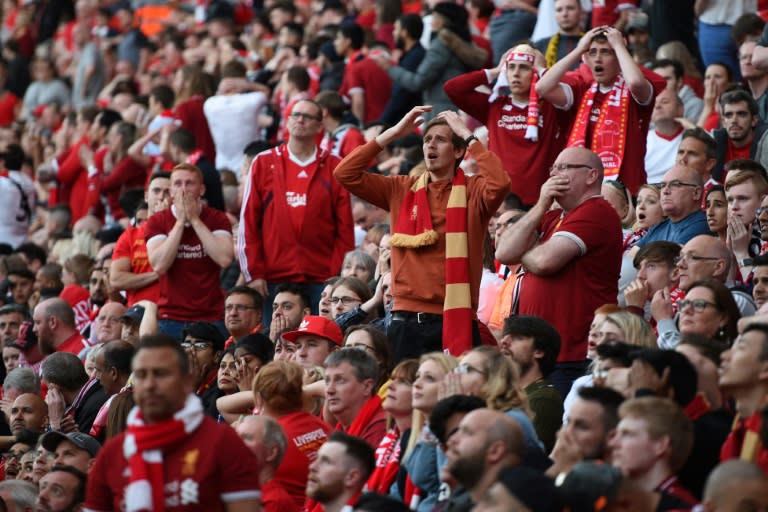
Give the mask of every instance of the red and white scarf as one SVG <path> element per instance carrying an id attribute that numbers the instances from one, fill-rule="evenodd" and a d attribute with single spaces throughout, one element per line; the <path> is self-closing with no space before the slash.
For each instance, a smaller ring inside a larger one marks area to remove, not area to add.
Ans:
<path id="1" fill-rule="evenodd" d="M 595 98 L 598 91 L 598 85 L 595 81 L 582 98 L 575 121 L 568 140 L 567 147 L 588 147 L 601 158 L 604 168 L 604 179 L 614 179 L 618 178 L 625 150 L 630 96 L 630 91 L 623 77 L 619 75 L 601 106 L 599 116 L 591 132 L 591 144 L 587 146 L 586 141 L 587 131 Z"/>
<path id="2" fill-rule="evenodd" d="M 365 487 L 366 492 L 371 492 L 387 495 L 399 471 L 400 466 L 401 446 L 401 436 L 398 428 L 395 426 L 387 432 L 377 448 L 375 453 L 376 457 L 376 463 L 375 468 L 368 480 Z"/>
<path id="3" fill-rule="evenodd" d="M 507 69 L 509 62 L 517 61 L 530 63 L 532 67 L 532 74 L 529 93 L 529 98 L 526 123 L 527 124 L 526 131 L 524 138 L 533 142 L 538 142 L 538 132 L 540 113 L 539 97 L 536 91 L 536 86 L 539 76 L 539 72 L 534 65 L 535 59 L 535 55 L 531 52 L 534 50 L 526 45 L 520 45 L 508 54 L 507 57 L 500 67 L 500 71 L 489 98 L 488 102 L 492 103 L 501 96 L 508 95 L 510 91 Z M 532 51 L 526 51 L 528 47 Z"/>
<path id="4" fill-rule="evenodd" d="M 459 167 L 454 176 L 446 210 L 445 294 L 443 310 L 443 350 L 457 357 L 472 348 L 472 326 L 473 314 L 471 302 L 468 237 L 467 201 L 466 177 Z M 425 172 L 413 184 L 404 197 L 390 241 L 391 246 L 412 249 L 432 245 L 438 241 L 440 235 L 433 229 L 427 193 L 429 173 Z"/>
<path id="5" fill-rule="evenodd" d="M 123 443 L 123 452 L 129 466 L 131 480 L 125 490 L 125 505 L 128 512 L 148 511 L 157 512 L 165 509 L 163 465 L 163 448 L 177 442 L 196 430 L 203 420 L 204 416 L 200 399 L 191 394 L 187 397 L 184 407 L 174 414 L 173 418 L 159 423 L 145 424 L 140 409 L 136 405 L 128 415 L 126 433 Z"/>

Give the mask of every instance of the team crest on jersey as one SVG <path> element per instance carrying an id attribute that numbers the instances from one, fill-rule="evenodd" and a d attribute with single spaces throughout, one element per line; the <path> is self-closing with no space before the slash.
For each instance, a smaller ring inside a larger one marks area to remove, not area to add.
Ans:
<path id="1" fill-rule="evenodd" d="M 181 475 L 188 476 L 196 474 L 196 463 L 199 456 L 199 449 L 187 451 L 183 458 L 183 465 L 181 471 Z"/>

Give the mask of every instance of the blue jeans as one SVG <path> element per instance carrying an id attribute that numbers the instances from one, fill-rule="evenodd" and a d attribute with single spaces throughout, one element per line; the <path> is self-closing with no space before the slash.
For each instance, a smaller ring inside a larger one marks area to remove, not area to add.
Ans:
<path id="1" fill-rule="evenodd" d="M 273 310 L 273 303 L 277 293 L 277 289 L 280 285 L 286 283 L 270 283 L 268 286 L 268 296 L 264 298 L 262 324 L 267 329 L 270 327 Z M 309 297 L 310 301 L 311 315 L 317 315 L 319 311 L 320 296 L 325 286 L 323 283 L 318 283 L 314 284 L 296 284 L 303 288 Z"/>
<path id="2" fill-rule="evenodd" d="M 191 321 L 184 321 L 168 319 L 160 319 L 158 322 L 158 332 L 168 335 L 172 337 L 180 342 L 183 341 L 182 336 L 185 329 L 190 325 L 197 322 Z M 229 337 L 229 334 L 226 328 L 223 320 L 218 320 L 211 323 L 224 335 L 225 339 Z"/>
<path id="3" fill-rule="evenodd" d="M 494 63 L 498 63 L 502 56 L 506 51 L 522 41 L 530 39 L 536 24 L 537 16 L 526 11 L 515 9 L 502 11 L 499 15 L 491 17 L 489 27 L 490 39 L 494 56 Z"/>
<path id="4" fill-rule="evenodd" d="M 732 26 L 724 24 L 718 25 L 711 25 L 703 22 L 699 22 L 698 33 L 699 46 L 703 63 L 705 67 L 717 62 L 721 62 L 729 66 L 733 74 L 733 81 L 738 82 L 741 78 L 738 57 L 738 50 L 731 37 L 731 32 Z"/>

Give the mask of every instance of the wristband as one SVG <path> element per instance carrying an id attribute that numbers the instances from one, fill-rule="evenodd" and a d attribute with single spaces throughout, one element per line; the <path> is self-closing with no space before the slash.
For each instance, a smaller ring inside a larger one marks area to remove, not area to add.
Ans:
<path id="1" fill-rule="evenodd" d="M 478 140 L 476 136 L 473 134 L 464 139 L 468 147 L 473 141 L 477 141 Z"/>

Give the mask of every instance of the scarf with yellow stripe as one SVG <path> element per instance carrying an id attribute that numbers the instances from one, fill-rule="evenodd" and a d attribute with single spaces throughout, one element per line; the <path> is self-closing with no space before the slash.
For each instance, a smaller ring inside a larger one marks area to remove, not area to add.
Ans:
<path id="1" fill-rule="evenodd" d="M 459 167 L 454 177 L 446 211 L 446 230 L 445 279 L 446 283 L 443 316 L 443 350 L 454 356 L 458 356 L 472 348 L 472 326 L 473 314 L 471 306 L 470 279 L 468 251 L 468 230 L 466 177 Z M 431 214 L 427 197 L 427 187 L 429 180 L 429 173 L 425 172 L 410 188 L 403 199 L 396 224 L 390 239 L 390 246 L 413 249 L 432 245 L 438 241 L 440 235 L 433 229 Z"/>
<path id="2" fill-rule="evenodd" d="M 720 455 L 720 460 L 739 459 L 756 464 L 764 471 L 768 471 L 768 451 L 761 441 L 761 431 L 763 418 L 760 409 L 751 416 L 745 419 L 737 417 L 734 421 L 732 431 L 721 448 Z"/>

